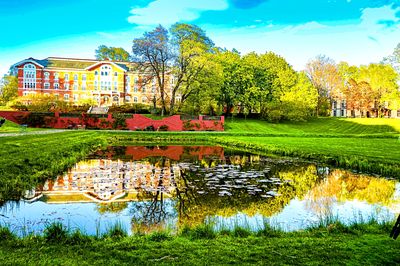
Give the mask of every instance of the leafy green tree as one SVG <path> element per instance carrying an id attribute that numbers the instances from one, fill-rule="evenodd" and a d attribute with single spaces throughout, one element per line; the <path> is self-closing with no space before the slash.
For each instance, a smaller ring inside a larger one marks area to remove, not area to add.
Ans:
<path id="1" fill-rule="evenodd" d="M 109 60 L 113 61 L 124 62 L 129 61 L 130 56 L 128 52 L 122 48 L 118 47 L 109 47 L 105 45 L 100 45 L 95 51 L 95 56 L 97 60 Z"/>
<path id="2" fill-rule="evenodd" d="M 0 104 L 5 104 L 14 99 L 18 97 L 18 79 L 16 76 L 10 75 L 5 75 L 3 78 L 2 83 L 0 87 Z"/>
<path id="3" fill-rule="evenodd" d="M 171 115 L 175 110 L 175 100 L 178 93 L 181 95 L 181 104 L 185 102 L 188 97 L 192 94 L 198 92 L 199 84 L 198 82 L 201 77 L 207 70 L 209 55 L 212 51 L 214 44 L 202 29 L 195 25 L 180 23 L 176 23 L 170 28 L 171 38 L 171 47 L 174 49 L 173 74 L 176 79 L 171 89 L 170 110 Z"/>
<path id="4" fill-rule="evenodd" d="M 244 89 L 248 84 L 251 80 L 251 76 L 247 73 L 242 63 L 240 54 L 236 51 L 232 51 L 222 50 L 217 53 L 217 57 L 222 68 L 222 81 L 219 94 L 217 100 L 223 107 L 225 115 L 230 115 L 233 110 L 233 108 L 239 104 L 241 96 L 243 95 Z"/>
<path id="5" fill-rule="evenodd" d="M 310 118 L 313 114 L 318 102 L 318 92 L 304 72 L 300 72 L 298 75 L 298 79 L 296 85 L 289 90 L 285 91 L 280 98 L 285 116 L 288 120 L 297 121 L 304 121 Z"/>
<path id="6" fill-rule="evenodd" d="M 371 88 L 375 106 L 378 112 L 378 116 L 381 116 L 381 112 L 386 108 L 391 109 L 395 109 L 399 108 L 400 96 L 398 88 L 398 84 L 399 76 L 393 67 L 389 65 L 381 64 L 370 64 L 369 66 L 360 66 L 360 73 L 359 80 L 367 82 Z"/>
<path id="7" fill-rule="evenodd" d="M 176 99 L 179 94 L 181 97 L 181 103 L 184 103 L 190 95 L 196 92 L 199 86 L 198 81 L 200 77 L 206 69 L 207 61 L 207 54 L 211 53 L 214 44 L 206 35 L 202 29 L 195 25 L 180 23 L 176 23 L 171 27 L 169 31 L 160 25 L 151 32 L 147 32 L 140 38 L 134 39 L 133 44 L 133 48 L 134 62 L 137 63 L 137 67 L 141 72 L 149 73 L 147 78 L 144 78 L 144 84 L 150 80 L 156 80 L 159 88 L 160 100 L 162 108 L 162 114 L 167 113 L 167 106 L 171 115 L 176 111 Z"/>

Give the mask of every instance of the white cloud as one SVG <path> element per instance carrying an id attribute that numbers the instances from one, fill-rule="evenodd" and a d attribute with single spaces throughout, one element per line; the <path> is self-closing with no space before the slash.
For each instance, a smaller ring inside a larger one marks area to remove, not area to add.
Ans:
<path id="1" fill-rule="evenodd" d="M 398 21 L 395 14 L 400 11 L 400 8 L 394 9 L 390 6 L 386 6 L 378 8 L 369 8 L 362 10 L 362 17 L 358 20 L 349 21 L 341 24 L 310 22 L 295 26 L 289 26 L 272 24 L 266 25 L 252 29 L 248 27 L 239 27 L 234 30 L 228 31 L 222 28 L 216 28 L 211 25 L 206 30 L 217 45 L 230 49 L 235 48 L 244 53 L 254 51 L 259 53 L 263 53 L 267 51 L 272 51 L 281 55 L 298 70 L 303 69 L 308 60 L 319 54 L 325 54 L 332 58 L 338 62 L 345 61 L 355 65 L 366 64 L 373 62 L 379 62 L 384 57 L 392 53 L 395 46 L 400 42 L 399 38 L 400 34 L 400 24 L 395 24 L 390 27 L 380 23 L 383 20 L 391 20 Z"/>
<path id="2" fill-rule="evenodd" d="M 164 0 L 159 0 L 150 3 L 147 7 L 139 7 L 133 8 L 130 12 L 132 15 L 128 17 L 128 22 L 133 24 L 144 25 L 156 25 L 161 24 L 166 25 L 170 25 L 176 22 L 183 21 L 192 21 L 200 17 L 200 16 L 203 11 L 214 10 L 224 10 L 228 8 L 228 4 L 226 0 L 182 0 L 178 1 Z"/>

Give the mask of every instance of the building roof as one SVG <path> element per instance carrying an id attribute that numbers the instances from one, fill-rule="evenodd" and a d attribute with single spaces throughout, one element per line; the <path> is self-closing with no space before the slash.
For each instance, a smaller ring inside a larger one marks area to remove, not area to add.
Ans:
<path id="1" fill-rule="evenodd" d="M 71 58 L 53 57 L 49 57 L 41 60 L 33 58 L 29 58 L 21 61 L 13 65 L 12 67 L 17 67 L 22 64 L 28 62 L 32 62 L 37 64 L 45 68 L 60 68 L 71 69 L 84 70 L 94 65 L 101 63 L 111 63 L 128 72 L 131 68 L 131 62 L 122 62 L 104 61 L 92 59 L 83 59 Z"/>

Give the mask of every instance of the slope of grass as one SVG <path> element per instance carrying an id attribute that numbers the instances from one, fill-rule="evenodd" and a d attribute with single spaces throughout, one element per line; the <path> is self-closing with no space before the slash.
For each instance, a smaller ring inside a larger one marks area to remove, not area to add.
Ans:
<path id="1" fill-rule="evenodd" d="M 249 133 L 253 132 L 268 134 L 291 134 L 295 135 L 310 134 L 381 134 L 400 134 L 400 119 L 385 119 L 363 118 L 348 119 L 344 118 L 320 118 L 305 122 L 287 122 L 275 124 L 260 120 L 226 119 L 226 131 L 232 133 Z"/>
<path id="2" fill-rule="evenodd" d="M 90 132 L 77 131 L 73 132 L 68 132 L 43 135 L 23 135 L 12 137 L 0 137 L 0 203 L 5 200 L 14 198 L 19 199 L 24 191 L 33 187 L 49 178 L 55 177 L 74 165 L 77 161 L 84 158 L 91 151 L 105 145 L 105 141 L 95 132 Z"/>

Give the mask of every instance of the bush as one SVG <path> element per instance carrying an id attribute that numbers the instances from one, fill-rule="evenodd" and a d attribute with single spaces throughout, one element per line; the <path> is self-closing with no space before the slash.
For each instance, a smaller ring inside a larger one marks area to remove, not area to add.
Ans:
<path id="1" fill-rule="evenodd" d="M 54 222 L 46 227 L 44 231 L 44 238 L 49 242 L 63 242 L 67 240 L 69 233 L 67 229 L 62 223 L 58 222 Z"/>
<path id="2" fill-rule="evenodd" d="M 155 131 L 155 129 L 153 125 L 151 125 L 143 129 L 143 131 Z"/>
<path id="3" fill-rule="evenodd" d="M 9 228 L 5 227 L 0 227 L 0 241 L 12 240 L 16 238 L 16 236 L 11 232 Z"/>
<path id="4" fill-rule="evenodd" d="M 158 129 L 158 131 L 168 131 L 169 127 L 166 125 L 161 125 Z"/>

